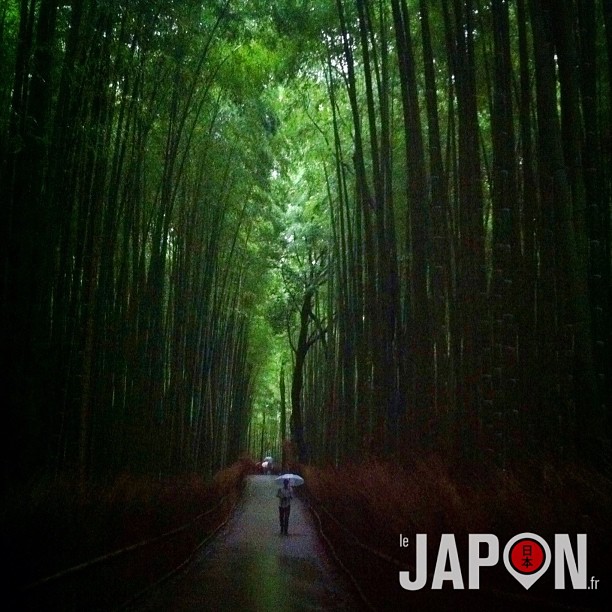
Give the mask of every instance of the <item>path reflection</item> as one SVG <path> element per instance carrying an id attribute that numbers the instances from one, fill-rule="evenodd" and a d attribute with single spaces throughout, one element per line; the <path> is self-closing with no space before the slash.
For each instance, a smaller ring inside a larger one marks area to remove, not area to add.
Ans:
<path id="1" fill-rule="evenodd" d="M 185 573 L 158 589 L 133 609 L 140 610 L 204 611 L 279 612 L 294 612 L 312 610 L 359 610 L 357 604 L 343 576 L 333 567 L 319 541 L 309 515 L 299 499 L 293 501 L 288 536 L 281 536 L 278 531 L 277 503 L 275 498 L 276 484 L 271 476 L 257 476 L 249 479 L 241 505 L 224 531 L 211 546 L 207 548 Z"/>

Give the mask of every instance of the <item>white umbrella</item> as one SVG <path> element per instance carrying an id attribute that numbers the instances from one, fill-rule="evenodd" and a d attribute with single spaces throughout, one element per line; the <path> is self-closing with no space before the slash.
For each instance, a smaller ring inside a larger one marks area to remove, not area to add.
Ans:
<path id="1" fill-rule="evenodd" d="M 274 479 L 278 481 L 283 481 L 287 479 L 290 481 L 290 486 L 298 486 L 304 484 L 304 480 L 301 476 L 290 473 L 286 473 L 288 474 L 283 474 Z"/>

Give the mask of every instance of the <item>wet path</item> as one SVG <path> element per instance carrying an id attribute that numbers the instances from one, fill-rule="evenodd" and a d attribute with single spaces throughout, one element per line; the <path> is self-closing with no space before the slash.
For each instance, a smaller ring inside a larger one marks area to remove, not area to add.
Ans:
<path id="1" fill-rule="evenodd" d="M 312 610 L 358 610 L 359 606 L 346 579 L 332 564 L 318 536 L 310 515 L 301 500 L 293 499 L 288 536 L 280 535 L 277 504 L 275 493 L 278 486 L 273 476 L 254 476 L 249 478 L 241 501 L 233 517 L 212 544 L 205 548 L 187 570 L 158 588 L 132 609 L 136 610 L 209 611 L 222 612 L 226 610 L 245 612 L 288 612 Z"/>

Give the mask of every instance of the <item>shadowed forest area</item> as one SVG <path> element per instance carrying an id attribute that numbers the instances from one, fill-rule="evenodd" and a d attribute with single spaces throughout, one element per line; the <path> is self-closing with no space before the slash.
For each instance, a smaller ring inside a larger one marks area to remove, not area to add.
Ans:
<path id="1" fill-rule="evenodd" d="M 579 533 L 590 537 L 589 572 L 603 578 L 610 570 L 612 349 L 610 220 L 612 195 L 612 2 L 606 0 L 202 0 L 0 0 L 0 198 L 2 214 L 0 327 L 3 352 L 2 549 L 21 552 L 14 579 L 24 585 L 143 537 L 138 507 L 156 507 L 166 518 L 147 522 L 146 536 L 176 525 L 220 495 L 233 496 L 253 464 L 270 453 L 282 467 L 305 472 L 311 504 L 335 507 L 362 540 L 397 557 L 399 533 Z M 33 524 L 52 520 L 47 560 L 40 560 Z M 110 525 L 123 513 L 122 535 L 109 536 Z M 397 588 L 397 568 L 382 571 Z M 105 499 L 94 521 L 93 498 Z M 70 552 L 61 549 L 72 529 Z"/>

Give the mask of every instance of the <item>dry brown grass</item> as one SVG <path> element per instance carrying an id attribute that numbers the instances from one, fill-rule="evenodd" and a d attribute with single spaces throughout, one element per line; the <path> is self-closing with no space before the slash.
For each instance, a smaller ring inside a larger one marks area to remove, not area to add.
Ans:
<path id="1" fill-rule="evenodd" d="M 528 482 L 508 473 L 484 471 L 468 480 L 454 478 L 452 468 L 436 457 L 416 462 L 410 469 L 379 461 L 329 468 L 303 467 L 310 491 L 330 508 L 341 507 L 348 512 L 353 508 L 384 519 L 386 530 L 393 532 L 429 533 L 436 536 L 451 529 L 457 533 L 496 532 L 501 536 L 528 528 L 553 533 L 573 531 L 577 528 L 589 526 L 602 536 L 609 531 L 609 518 L 612 507 L 612 483 L 606 477 L 574 466 L 544 468 Z"/>
<path id="2" fill-rule="evenodd" d="M 428 534 L 430 572 L 437 553 L 441 533 L 455 533 L 460 556 L 465 554 L 468 533 L 494 533 L 499 539 L 501 550 L 510 537 L 523 532 L 536 532 L 552 543 L 554 533 L 587 533 L 589 545 L 589 574 L 606 576 L 610 569 L 612 498 L 612 484 L 609 479 L 586 469 L 571 465 L 561 466 L 544 465 L 525 476 L 484 469 L 465 477 L 437 456 L 415 462 L 411 469 L 380 461 L 372 461 L 335 468 L 304 467 L 303 471 L 314 507 L 320 502 L 361 542 L 404 563 L 406 569 L 414 565 L 414 549 L 399 548 L 399 535 L 409 536 L 412 547 L 415 533 Z M 409 599 L 399 585 L 397 570 L 387 566 L 375 579 L 368 579 L 374 572 L 358 567 L 373 564 L 367 553 L 344 543 L 342 533 L 330 521 L 326 525 L 345 560 L 366 586 L 371 584 L 374 601 L 405 605 L 410 601 L 418 601 L 418 609 L 454 609 L 458 600 L 429 592 L 428 599 Z M 505 570 L 495 568 L 497 573 L 490 575 L 491 589 L 516 589 Z M 503 601 L 494 600 L 497 609 L 517 609 L 518 602 L 514 601 L 506 608 Z M 549 584 L 548 591 L 542 590 L 545 600 L 552 590 Z M 481 600 L 476 599 L 468 605 L 478 604 Z"/>

